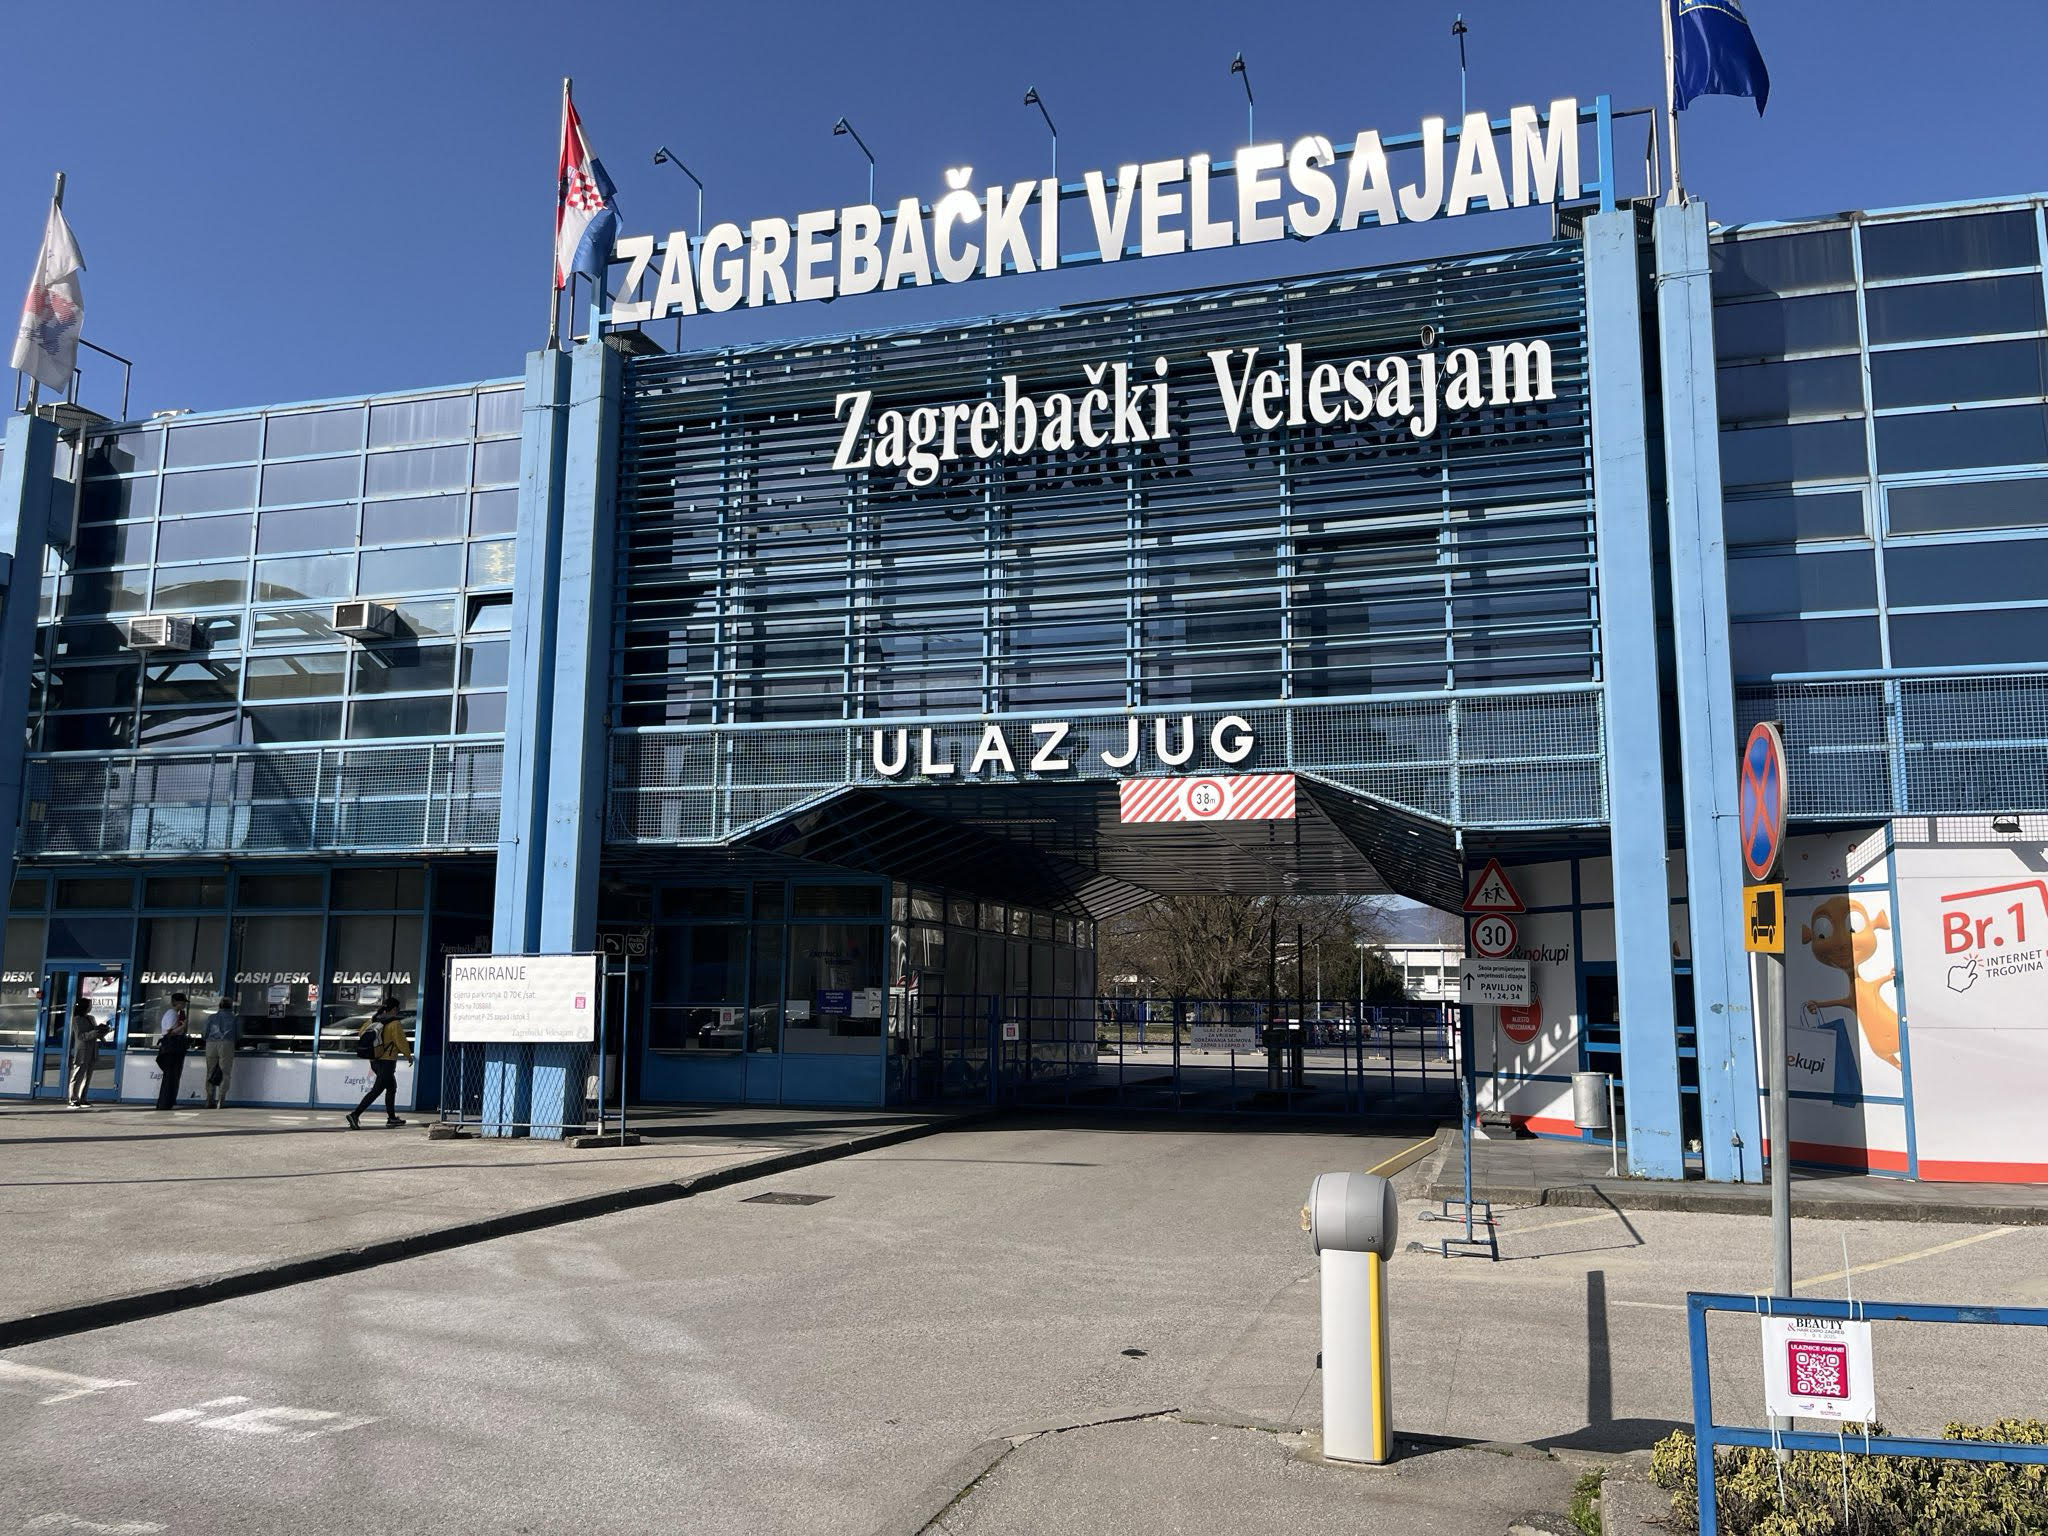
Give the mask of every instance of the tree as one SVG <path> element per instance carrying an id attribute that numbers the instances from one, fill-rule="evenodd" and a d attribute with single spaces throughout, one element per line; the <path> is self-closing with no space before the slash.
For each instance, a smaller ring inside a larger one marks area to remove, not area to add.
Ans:
<path id="1" fill-rule="evenodd" d="M 1381 947 L 1393 898 L 1348 896 L 1249 896 L 1221 893 L 1164 895 L 1146 906 L 1097 926 L 1097 974 L 1103 991 L 1130 989 L 1145 995 L 1208 999 L 1319 996 L 1332 1001 L 1354 998 L 1359 986 L 1362 944 L 1367 1001 L 1399 1001 L 1401 978 Z"/>

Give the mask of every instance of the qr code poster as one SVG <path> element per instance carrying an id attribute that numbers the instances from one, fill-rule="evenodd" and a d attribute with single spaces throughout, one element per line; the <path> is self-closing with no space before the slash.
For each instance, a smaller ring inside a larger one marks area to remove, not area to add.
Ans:
<path id="1" fill-rule="evenodd" d="M 1868 1424 L 1875 1416 L 1870 1324 L 1830 1319 L 1763 1318 L 1762 1339 L 1767 1411 L 1773 1415 Z"/>

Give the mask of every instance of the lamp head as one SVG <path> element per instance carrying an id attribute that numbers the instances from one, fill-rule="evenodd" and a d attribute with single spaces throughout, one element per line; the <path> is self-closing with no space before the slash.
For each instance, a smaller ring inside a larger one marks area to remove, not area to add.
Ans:
<path id="1" fill-rule="evenodd" d="M 1230 73 L 1236 75 L 1245 73 L 1246 69 L 1245 63 L 1241 52 L 1238 52 L 1234 58 L 1230 67 Z"/>
<path id="2" fill-rule="evenodd" d="M 831 133 L 835 136 L 844 136 L 850 132 L 850 125 L 847 119 L 843 116 L 834 123 Z"/>
<path id="3" fill-rule="evenodd" d="M 1040 104 L 1040 98 L 1034 86 L 1027 89 L 1022 104 L 1029 105 Z"/>
<path id="4" fill-rule="evenodd" d="M 657 165 L 667 163 L 671 160 L 672 156 L 665 146 L 660 146 L 653 153 L 653 163 Z"/>

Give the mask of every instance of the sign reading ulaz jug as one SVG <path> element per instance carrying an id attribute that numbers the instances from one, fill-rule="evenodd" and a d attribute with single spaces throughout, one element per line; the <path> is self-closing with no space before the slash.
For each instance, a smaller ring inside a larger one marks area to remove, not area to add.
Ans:
<path id="1" fill-rule="evenodd" d="M 458 955 L 449 957 L 448 1039 L 452 1043 L 588 1043 L 594 1036 L 597 1014 L 597 956 L 590 954 L 562 955 Z"/>
<path id="2" fill-rule="evenodd" d="M 1534 1001 L 1530 961 L 1519 958 L 1480 958 L 1468 957 L 1459 964 L 1459 999 L 1467 1005 L 1526 1006 Z"/>

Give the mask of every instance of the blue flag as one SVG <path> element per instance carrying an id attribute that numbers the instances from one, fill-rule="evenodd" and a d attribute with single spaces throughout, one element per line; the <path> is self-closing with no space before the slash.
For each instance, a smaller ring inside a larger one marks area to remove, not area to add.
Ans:
<path id="1" fill-rule="evenodd" d="M 1760 116 L 1766 107 L 1770 85 L 1769 74 L 1739 0 L 1665 0 L 1670 7 L 1673 32 L 1673 87 L 1675 106 L 1682 110 L 1702 95 L 1722 95 L 1754 98 Z"/>

